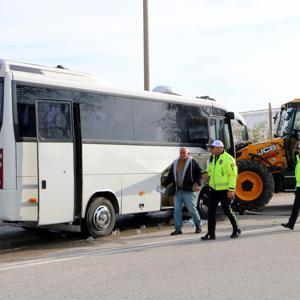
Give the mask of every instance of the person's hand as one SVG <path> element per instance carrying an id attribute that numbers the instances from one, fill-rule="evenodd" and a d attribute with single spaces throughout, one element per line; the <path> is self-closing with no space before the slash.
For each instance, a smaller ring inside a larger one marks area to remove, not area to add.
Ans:
<path id="1" fill-rule="evenodd" d="M 193 191 L 200 191 L 200 186 L 196 183 L 194 183 L 193 186 L 192 190 L 193 188 Z"/>
<path id="2" fill-rule="evenodd" d="M 161 186 L 157 186 L 156 191 L 163 194 L 163 192 L 164 194 L 166 189 L 164 185 L 159 185 Z"/>
<path id="3" fill-rule="evenodd" d="M 202 180 L 207 181 L 208 181 L 208 174 L 207 173 L 203 173 L 202 176 Z"/>
<path id="4" fill-rule="evenodd" d="M 235 192 L 233 191 L 228 191 L 227 194 L 227 198 L 231 199 L 235 197 Z"/>

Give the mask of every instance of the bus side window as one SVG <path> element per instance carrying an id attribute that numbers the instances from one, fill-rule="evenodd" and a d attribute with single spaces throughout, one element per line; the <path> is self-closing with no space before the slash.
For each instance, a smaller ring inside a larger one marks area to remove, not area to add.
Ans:
<path id="1" fill-rule="evenodd" d="M 202 143 L 207 144 L 209 141 L 209 136 L 207 119 L 203 119 L 196 122 L 190 122 L 190 124 L 188 124 L 188 129 L 189 143 Z"/>
<path id="2" fill-rule="evenodd" d="M 17 107 L 18 111 L 18 117 L 19 131 L 20 137 L 27 137 L 31 138 L 36 137 L 36 123 L 35 108 L 35 104 L 34 102 L 32 103 L 18 103 Z"/>
<path id="3" fill-rule="evenodd" d="M 107 95 L 95 95 L 94 98 L 91 94 L 90 99 L 82 100 L 80 107 L 81 121 L 82 137 L 84 140 L 105 141 L 133 141 L 133 128 L 132 105 L 130 99 Z"/>
<path id="4" fill-rule="evenodd" d="M 70 105 L 67 103 L 43 102 L 39 102 L 38 105 L 39 127 L 39 137 L 45 139 L 67 139 L 67 140 L 71 139 L 71 130 L 70 109 Z"/>

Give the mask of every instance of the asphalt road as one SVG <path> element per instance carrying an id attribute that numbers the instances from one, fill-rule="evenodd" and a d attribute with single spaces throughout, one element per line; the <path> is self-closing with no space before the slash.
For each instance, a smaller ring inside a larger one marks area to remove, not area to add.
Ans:
<path id="1" fill-rule="evenodd" d="M 185 226 L 183 236 L 172 237 L 168 234 L 173 228 L 168 223 L 168 216 L 161 215 L 145 220 L 123 220 L 120 234 L 114 234 L 107 238 L 98 240 L 83 240 L 76 234 L 51 232 L 47 233 L 30 233 L 21 229 L 4 226 L 0 227 L 0 245 L 2 249 L 0 257 L 0 299 L 80 299 L 88 297 L 92 299 L 154 299 L 161 297 L 168 299 L 199 299 L 204 297 L 211 299 L 300 299 L 300 259 L 298 254 L 300 246 L 300 225 L 293 232 L 280 227 L 280 223 L 287 220 L 293 195 L 282 194 L 272 200 L 272 205 L 257 213 L 248 213 L 239 217 L 243 233 L 239 239 L 233 240 L 229 238 L 231 231 L 228 220 L 220 217 L 217 227 L 217 241 L 200 242 L 200 235 L 193 234 L 193 227 Z M 140 224 L 149 222 L 145 227 Z"/>

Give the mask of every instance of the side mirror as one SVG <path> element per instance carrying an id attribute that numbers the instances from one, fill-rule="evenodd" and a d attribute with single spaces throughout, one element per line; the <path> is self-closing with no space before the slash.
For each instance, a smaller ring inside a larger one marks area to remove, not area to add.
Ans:
<path id="1" fill-rule="evenodd" d="M 225 118 L 232 120 L 235 118 L 234 112 L 226 112 L 225 114 Z"/>

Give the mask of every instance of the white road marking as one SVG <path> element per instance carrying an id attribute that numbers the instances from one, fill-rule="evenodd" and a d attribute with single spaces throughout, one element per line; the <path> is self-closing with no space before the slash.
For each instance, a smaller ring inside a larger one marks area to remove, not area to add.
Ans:
<path id="1" fill-rule="evenodd" d="M 170 244 L 176 244 L 181 243 L 187 241 L 193 241 L 198 240 L 200 244 L 200 235 L 197 235 L 193 237 L 188 237 L 170 238 L 165 240 L 145 243 L 133 245 L 125 247 L 119 247 L 104 249 L 97 249 L 88 251 L 83 253 L 71 254 L 65 254 L 60 257 L 56 258 L 49 258 L 28 260 L 26 261 L 9 263 L 0 265 L 0 271 L 4 271 L 37 266 L 53 263 L 60 262 L 76 260 L 82 258 L 92 256 L 98 256 L 126 252 L 139 249 L 150 248 L 154 246 L 158 246 Z M 274 226 L 266 228 L 249 230 L 242 232 L 242 235 L 249 235 L 257 233 L 272 232 L 280 231 L 281 232 L 287 231 L 287 230 L 278 226 Z M 229 236 L 225 233 L 217 236 L 220 237 Z"/>

